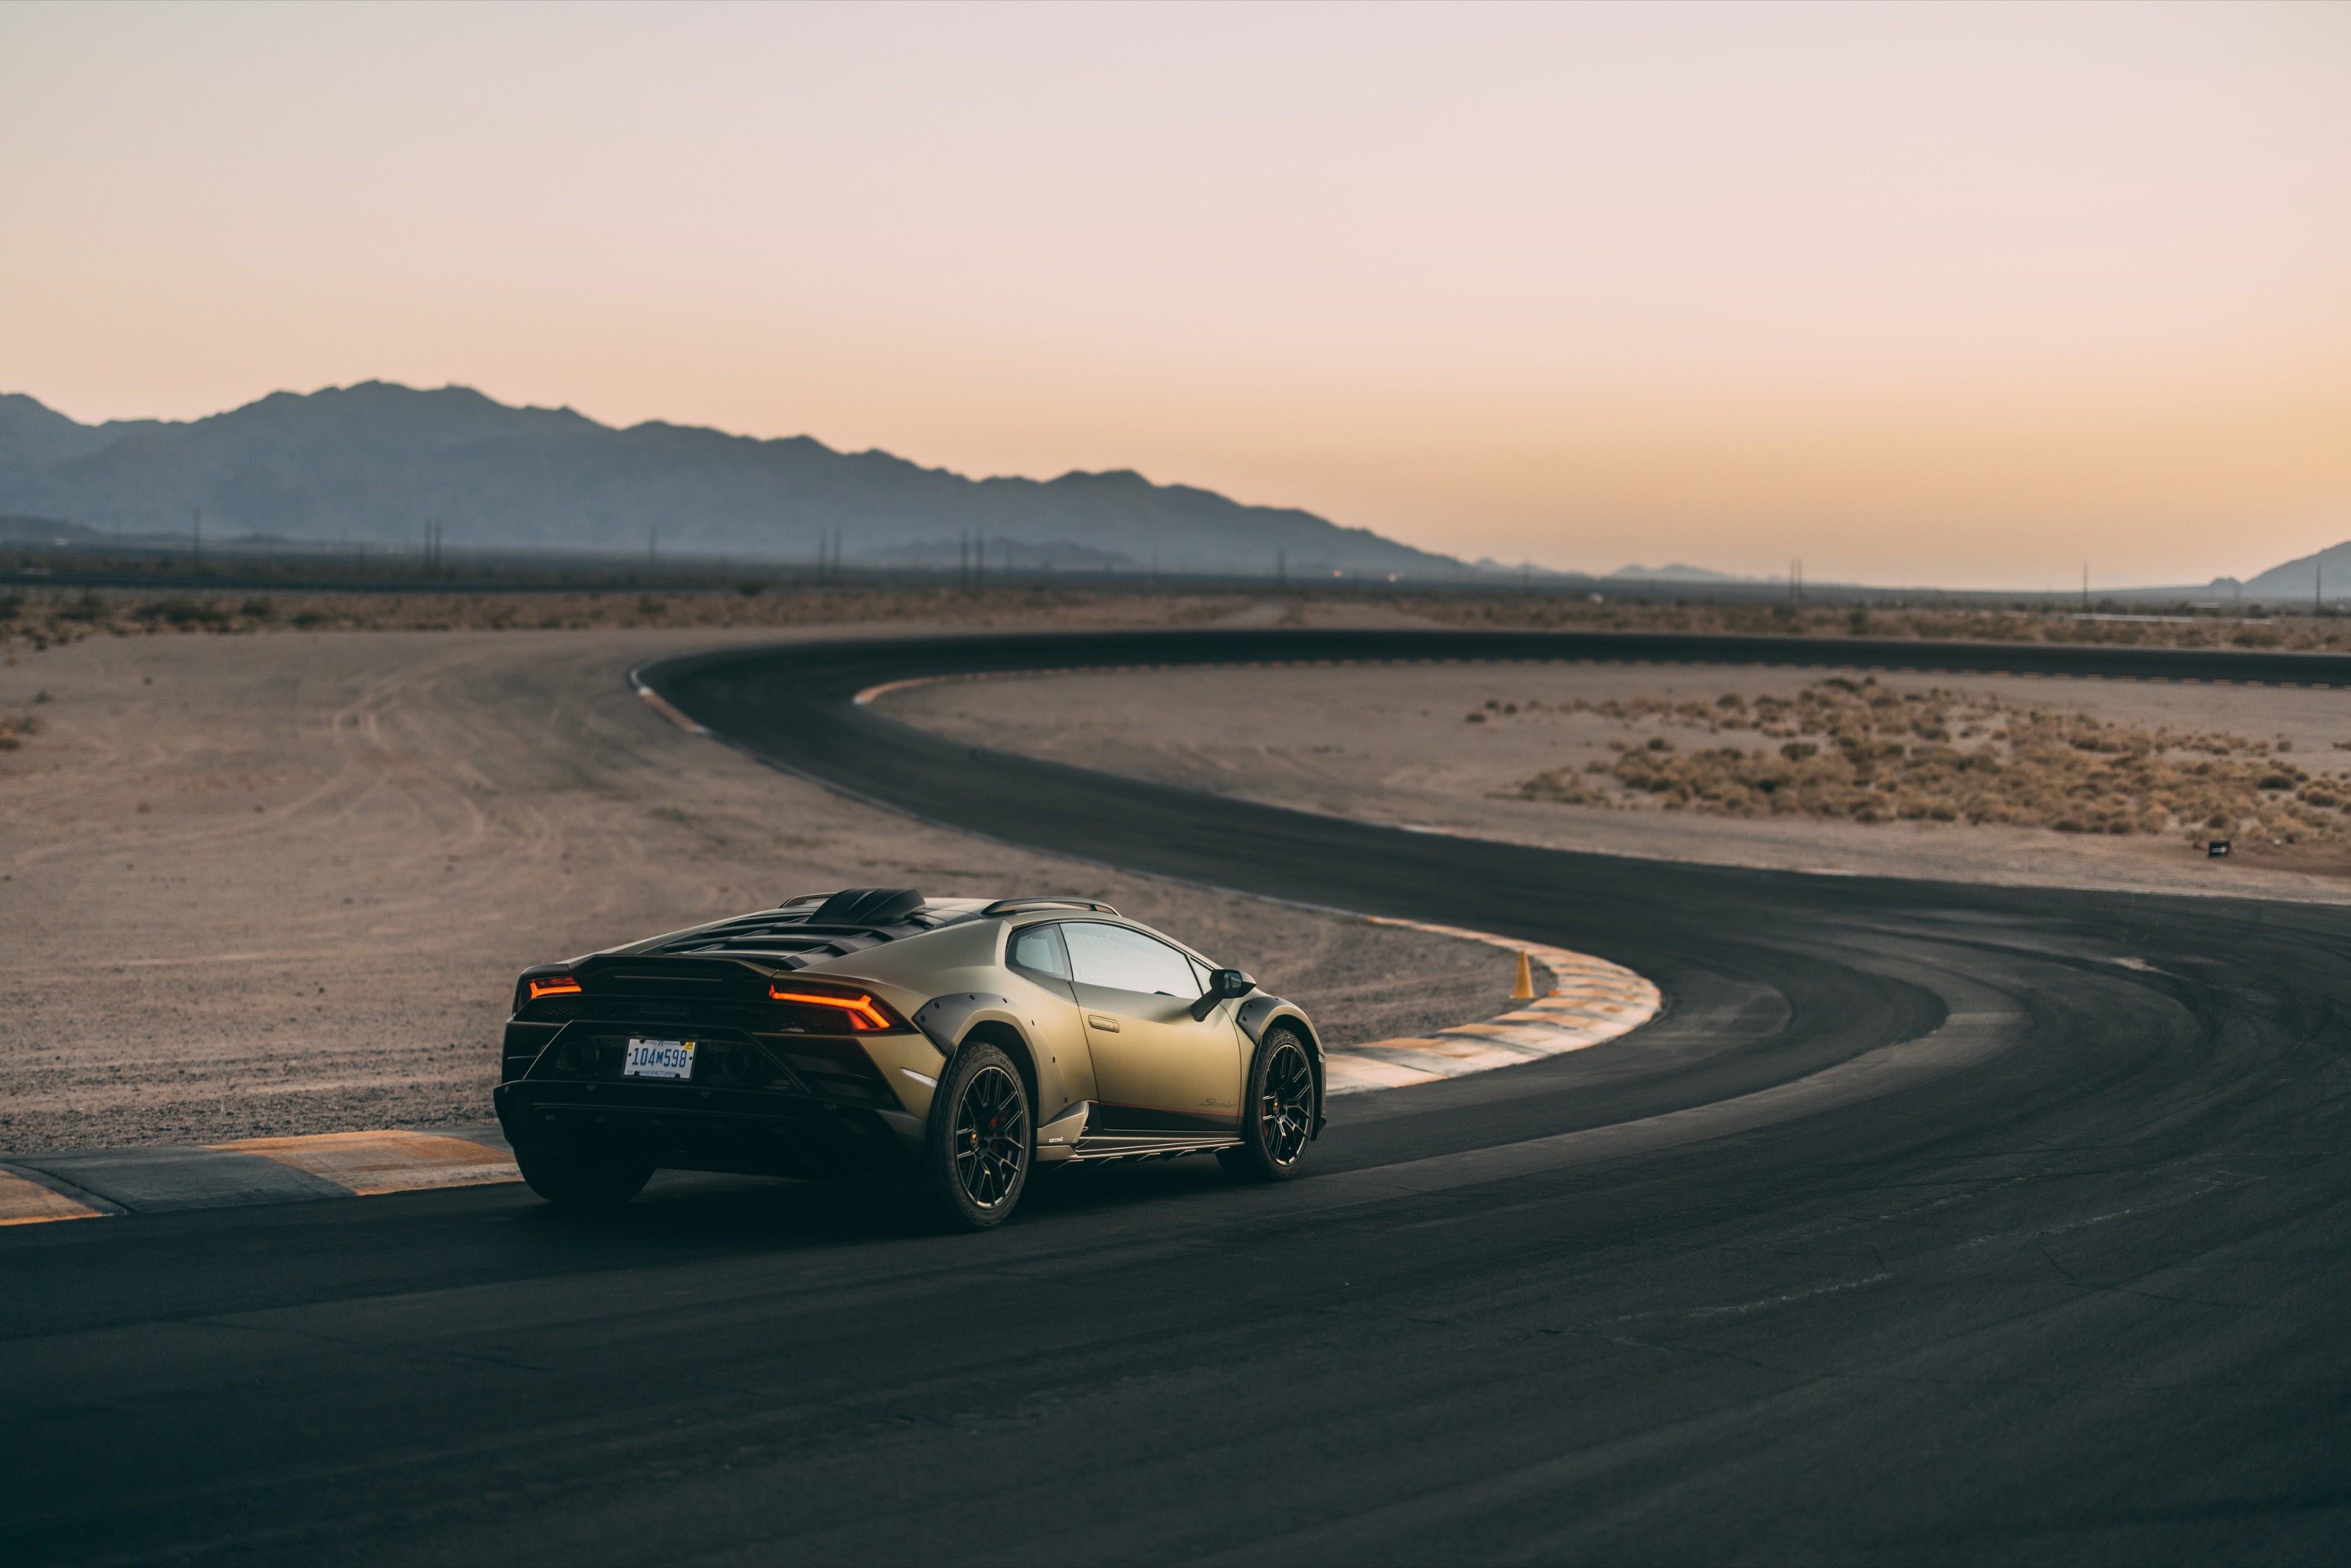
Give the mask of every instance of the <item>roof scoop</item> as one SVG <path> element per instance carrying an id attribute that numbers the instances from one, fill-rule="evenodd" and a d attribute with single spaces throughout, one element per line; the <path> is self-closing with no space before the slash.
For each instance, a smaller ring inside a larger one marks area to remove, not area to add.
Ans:
<path id="1" fill-rule="evenodd" d="M 841 890 L 829 896 L 810 918 L 810 925 L 876 925 L 897 919 L 922 907 L 925 901 L 921 891 L 911 888 L 860 888 Z"/>

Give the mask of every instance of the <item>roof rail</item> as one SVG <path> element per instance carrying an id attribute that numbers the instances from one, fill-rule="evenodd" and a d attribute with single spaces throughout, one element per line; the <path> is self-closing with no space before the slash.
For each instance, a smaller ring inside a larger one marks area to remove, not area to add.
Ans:
<path id="1" fill-rule="evenodd" d="M 1115 916 L 1118 913 L 1115 908 L 1105 903 L 1072 897 L 1040 896 L 1001 899 L 990 904 L 978 912 L 981 917 L 998 916 L 1039 908 L 1070 907 L 1085 909 Z"/>

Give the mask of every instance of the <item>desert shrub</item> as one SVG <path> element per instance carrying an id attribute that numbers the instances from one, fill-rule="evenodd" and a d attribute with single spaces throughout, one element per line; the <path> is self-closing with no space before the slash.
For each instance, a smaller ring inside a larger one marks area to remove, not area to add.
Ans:
<path id="1" fill-rule="evenodd" d="M 143 603 L 133 612 L 137 619 L 152 622 L 162 622 L 179 627 L 223 624 L 229 619 L 229 612 L 219 604 L 185 596 L 174 596 Z"/>
<path id="2" fill-rule="evenodd" d="M 2283 841 L 2351 836 L 2351 785 L 2273 758 L 2271 743 L 2231 735 L 2152 728 L 1944 690 L 1895 693 L 1868 679 L 1836 677 L 1813 684 L 1792 699 L 1759 697 L 1750 706 L 1765 737 L 1799 728 L 1806 737 L 1760 748 L 1718 745 L 1683 750 L 1667 736 L 1606 742 L 1612 756 L 1537 775 L 1518 788 L 1520 797 L 1587 804 L 1637 804 L 1739 816 L 1796 814 L 1873 822 L 1898 821 L 2011 824 L 2079 834 L 2130 835 L 2199 828 L 2221 831 L 2245 821 Z M 1609 699 L 1590 710 L 1628 726 L 1649 719 L 1719 732 L 1721 702 L 1687 713 L 1647 699 Z"/>

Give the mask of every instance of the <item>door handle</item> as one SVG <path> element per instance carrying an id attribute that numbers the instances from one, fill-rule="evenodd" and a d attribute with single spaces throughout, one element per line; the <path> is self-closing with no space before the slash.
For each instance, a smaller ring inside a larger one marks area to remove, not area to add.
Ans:
<path id="1" fill-rule="evenodd" d="M 1103 1032 L 1119 1032 L 1119 1025 L 1116 1019 L 1109 1016 L 1094 1013 L 1087 1013 L 1086 1021 L 1090 1027 Z"/>

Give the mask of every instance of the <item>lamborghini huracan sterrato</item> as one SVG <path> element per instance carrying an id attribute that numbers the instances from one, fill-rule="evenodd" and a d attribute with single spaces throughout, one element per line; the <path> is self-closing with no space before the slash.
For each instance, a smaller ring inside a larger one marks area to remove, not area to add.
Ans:
<path id="1" fill-rule="evenodd" d="M 1103 904 L 1072 898 L 926 899 L 915 889 L 864 888 L 794 898 L 778 906 L 524 971 L 517 981 L 494 1104 L 526 1181 L 556 1204 L 596 1207 L 625 1203 L 661 1168 L 814 1178 L 874 1175 L 897 1181 L 920 1207 L 947 1225 L 984 1229 L 1010 1214 L 1038 1166 L 1213 1154 L 1234 1176 L 1263 1181 L 1294 1177 L 1323 1124 L 1323 1051 L 1303 1010 Z"/>

